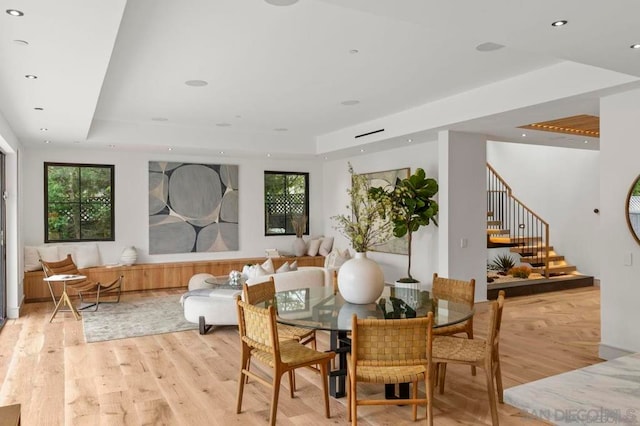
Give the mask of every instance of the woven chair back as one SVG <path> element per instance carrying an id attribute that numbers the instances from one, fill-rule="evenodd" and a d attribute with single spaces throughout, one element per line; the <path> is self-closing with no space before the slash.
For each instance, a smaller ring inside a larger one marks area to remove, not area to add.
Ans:
<path id="1" fill-rule="evenodd" d="M 270 277 L 268 281 L 251 285 L 243 284 L 243 297 L 244 301 L 252 305 L 264 302 L 273 300 L 276 292 L 275 287 L 275 283 L 273 277 Z"/>
<path id="2" fill-rule="evenodd" d="M 440 277 L 434 272 L 432 290 L 435 298 L 443 298 L 455 302 L 467 304 L 468 306 L 473 307 L 474 305 L 475 289 L 475 278 L 467 281 Z"/>
<path id="3" fill-rule="evenodd" d="M 239 327 L 241 339 L 250 347 L 260 351 L 275 354 L 279 351 L 278 341 L 276 328 L 275 311 L 274 307 L 262 308 L 253 305 L 238 299 L 237 302 L 238 305 Z"/>
<path id="4" fill-rule="evenodd" d="M 356 364 L 362 366 L 398 366 L 422 364 L 428 363 L 431 357 L 433 314 L 429 312 L 427 317 L 389 320 L 383 319 L 359 319 L 354 315 L 352 319 L 352 355 Z"/>

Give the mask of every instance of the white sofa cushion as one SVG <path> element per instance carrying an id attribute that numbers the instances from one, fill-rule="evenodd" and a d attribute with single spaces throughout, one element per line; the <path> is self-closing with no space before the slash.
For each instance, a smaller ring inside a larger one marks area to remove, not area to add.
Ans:
<path id="1" fill-rule="evenodd" d="M 58 249 L 58 245 L 45 245 L 43 246 L 39 246 L 37 249 L 40 259 L 47 262 L 56 262 L 63 259 L 59 256 Z"/>
<path id="2" fill-rule="evenodd" d="M 324 268 L 320 267 L 310 266 L 308 267 L 299 267 L 298 270 L 250 278 L 245 282 L 249 285 L 251 285 L 267 281 L 270 277 L 274 277 L 276 291 L 280 291 L 319 286 L 332 285 L 329 277 Z"/>
<path id="3" fill-rule="evenodd" d="M 321 240 L 319 239 L 314 239 L 309 241 L 309 247 L 308 245 L 307 255 L 310 256 L 314 256 L 318 255 L 318 252 L 321 244 Z"/>
<path id="4" fill-rule="evenodd" d="M 42 266 L 39 260 L 40 258 L 37 247 L 33 246 L 24 246 L 24 272 L 41 270 Z"/>
<path id="5" fill-rule="evenodd" d="M 74 251 L 72 255 L 76 264 L 78 268 L 86 268 L 98 266 L 102 264 L 101 262 L 99 250 L 97 244 L 82 244 L 74 246 Z"/>
<path id="6" fill-rule="evenodd" d="M 323 256 L 327 256 L 331 251 L 333 246 L 334 238 L 335 237 L 326 237 L 322 239 L 319 249 L 318 253 Z"/>

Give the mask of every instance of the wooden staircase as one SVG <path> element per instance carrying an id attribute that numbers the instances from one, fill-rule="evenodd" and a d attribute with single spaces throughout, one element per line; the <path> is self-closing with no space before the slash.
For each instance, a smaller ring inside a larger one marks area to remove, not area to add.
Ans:
<path id="1" fill-rule="evenodd" d="M 533 273 L 538 273 L 548 278 L 553 275 L 559 275 L 570 274 L 577 271 L 576 267 L 567 263 L 564 256 L 557 254 L 549 243 L 549 228 L 548 224 L 512 194 L 512 190 L 491 166 L 487 164 L 487 248 L 509 247 L 511 252 L 519 254 L 521 262 L 531 264 Z"/>

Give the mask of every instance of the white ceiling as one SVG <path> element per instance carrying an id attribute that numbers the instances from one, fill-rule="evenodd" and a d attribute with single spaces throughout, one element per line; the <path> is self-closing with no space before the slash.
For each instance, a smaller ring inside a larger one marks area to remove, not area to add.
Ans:
<path id="1" fill-rule="evenodd" d="M 640 49 L 629 49 L 630 44 L 640 43 L 639 0 L 482 0 L 302 0 L 289 7 L 276 7 L 261 0 L 28 0 L 0 0 L 0 112 L 25 146 L 67 146 L 159 151 L 172 147 L 176 152 L 211 151 L 244 154 L 317 154 L 316 137 L 567 61 L 598 67 L 640 79 Z M 519 139 L 518 125 L 579 114 L 598 114 L 598 97 L 626 87 L 616 87 L 455 124 L 449 128 L 486 133 L 496 140 Z M 529 132 L 527 143 L 568 144 L 568 137 L 542 132 Z M 487 41 L 507 46 L 494 52 L 479 52 L 474 47 Z M 186 80 L 205 80 L 210 84 L 198 88 L 185 85 Z M 566 27 L 553 28 L 550 23 L 561 18 L 570 21 Z M 15 18 L 5 13 L 5 9 L 20 9 L 25 16 Z M 360 100 L 358 105 L 342 106 L 346 100 Z M 596 138 L 587 148 L 598 149 Z M 36 80 L 25 79 L 26 74 L 38 75 Z M 434 133 L 427 127 L 422 135 Z"/>

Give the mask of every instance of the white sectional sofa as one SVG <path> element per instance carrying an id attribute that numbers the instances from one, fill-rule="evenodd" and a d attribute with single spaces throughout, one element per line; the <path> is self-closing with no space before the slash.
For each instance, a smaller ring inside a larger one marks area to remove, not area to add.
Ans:
<path id="1" fill-rule="evenodd" d="M 212 327 L 224 325 L 237 325 L 237 313 L 235 303 L 236 296 L 242 293 L 242 289 L 218 288 L 200 289 L 188 292 L 183 297 L 184 316 L 187 321 L 199 324 L 200 333 L 204 334 Z M 297 270 L 258 276 L 247 280 L 247 285 L 252 285 L 266 281 L 273 276 L 277 291 L 332 285 L 332 272 L 322 267 L 308 266 L 310 267 L 299 267 Z"/>

